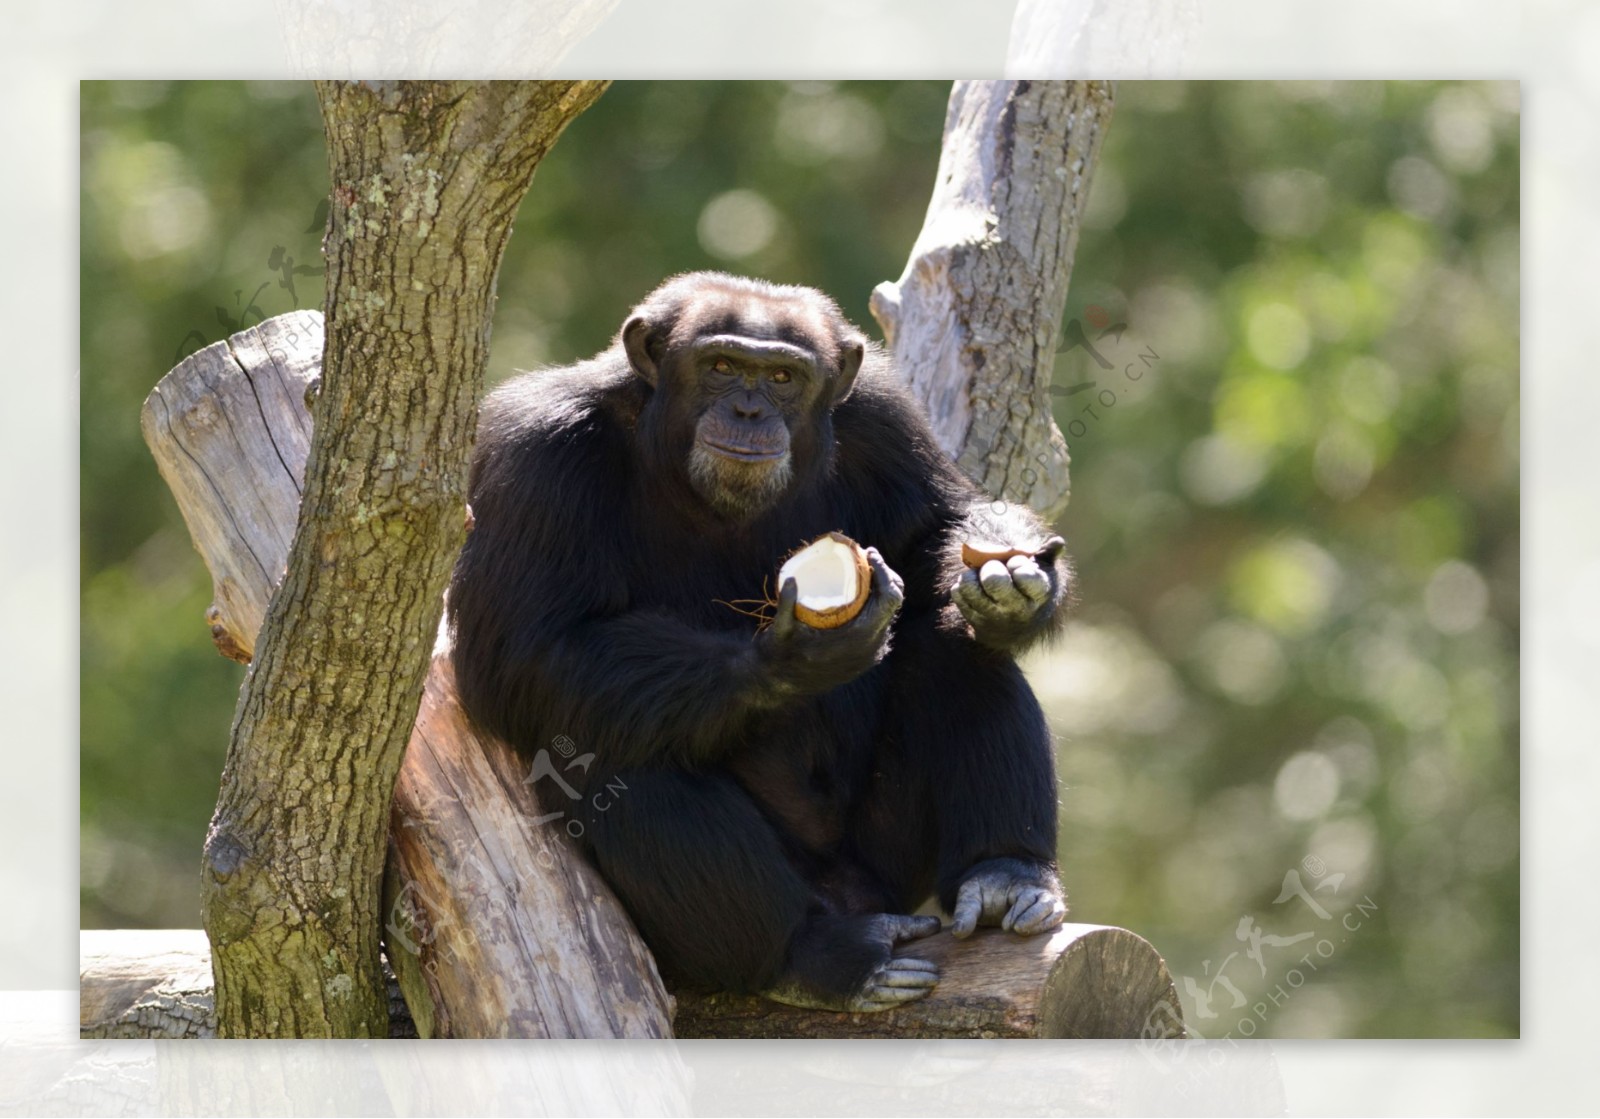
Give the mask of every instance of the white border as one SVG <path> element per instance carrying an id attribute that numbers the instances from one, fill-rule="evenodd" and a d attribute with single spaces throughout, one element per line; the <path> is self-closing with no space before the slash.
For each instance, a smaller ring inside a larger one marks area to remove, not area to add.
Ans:
<path id="1" fill-rule="evenodd" d="M 1600 151 L 1600 8 L 1579 3 L 1467 2 L 1217 0 L 1175 58 L 1086 60 L 1092 76 L 1150 72 L 1213 77 L 1522 77 L 1524 93 L 1526 283 L 1525 484 L 1524 1018 L 1522 1043 L 1278 1043 L 1221 1055 L 1214 1075 L 1161 1063 L 1165 1055 L 1099 1046 L 804 1045 L 550 1046 L 181 1046 L 75 1043 L 77 847 L 76 525 L 77 85 L 79 77 L 296 76 L 284 27 L 298 9 L 154 0 L 138 5 L 65 2 L 11 10 L 0 46 L 0 139 L 7 267 L 0 271 L 0 336 L 7 341 L 0 601 L 13 633 L 0 652 L 0 708 L 7 722 L 6 778 L 0 781 L 0 899 L 0 1115 L 114 1106 L 132 1113 L 203 1112 L 212 1094 L 229 1113 L 318 1114 L 361 1107 L 373 1113 L 703 1113 L 910 1114 L 1185 1111 L 1270 1109 L 1277 1076 L 1290 1114 L 1583 1114 L 1597 1107 L 1586 1026 L 1598 982 L 1588 943 L 1598 913 L 1589 856 L 1600 847 L 1595 738 L 1587 706 L 1600 670 L 1600 519 L 1592 480 L 1600 474 L 1593 262 L 1600 259 L 1600 226 L 1593 203 Z M 625 0 L 558 68 L 621 77 L 998 77 L 1013 5 L 986 0 L 819 0 L 762 6 L 729 0 L 650 4 L 678 15 L 667 29 L 636 0 Z M 1165 0 L 1127 0 L 1122 10 L 1161 19 Z M 357 0 L 342 11 L 393 16 L 396 5 Z M 370 1085 L 401 1085 L 398 1098 L 374 1097 Z"/>

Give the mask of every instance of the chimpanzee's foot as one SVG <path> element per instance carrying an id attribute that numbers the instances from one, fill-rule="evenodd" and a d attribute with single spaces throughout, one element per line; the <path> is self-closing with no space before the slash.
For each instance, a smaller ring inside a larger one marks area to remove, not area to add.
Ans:
<path id="1" fill-rule="evenodd" d="M 877 914 L 863 916 L 818 918 L 797 935 L 790 951 L 790 965 L 783 978 L 762 995 L 772 1001 L 807 1009 L 859 1012 L 885 1011 L 925 996 L 936 986 L 940 973 L 933 961 L 891 954 L 895 945 L 937 933 L 942 925 L 938 917 Z"/>
<path id="2" fill-rule="evenodd" d="M 995 858 L 980 863 L 969 870 L 959 889 L 953 916 L 952 935 L 959 939 L 968 938 L 979 925 L 996 926 L 1023 935 L 1036 935 L 1060 927 L 1067 915 L 1066 900 L 1054 870 L 1042 864 L 1007 858 Z"/>

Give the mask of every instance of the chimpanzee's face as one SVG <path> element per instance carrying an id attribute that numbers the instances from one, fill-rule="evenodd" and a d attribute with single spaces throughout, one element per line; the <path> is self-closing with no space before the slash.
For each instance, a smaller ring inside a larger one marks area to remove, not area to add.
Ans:
<path id="1" fill-rule="evenodd" d="M 862 358 L 862 344 L 853 336 L 840 338 L 845 324 L 826 321 L 813 307 L 751 306 L 748 298 L 731 308 L 727 301 L 708 294 L 695 306 L 687 308 L 664 338 L 640 318 L 631 319 L 623 334 L 633 365 L 666 399 L 660 402 L 676 436 L 671 445 L 684 450 L 686 474 L 695 491 L 717 511 L 733 519 L 745 520 L 772 506 L 788 491 L 796 475 L 796 456 L 814 452 L 816 439 L 828 426 L 821 422 L 848 391 Z"/>

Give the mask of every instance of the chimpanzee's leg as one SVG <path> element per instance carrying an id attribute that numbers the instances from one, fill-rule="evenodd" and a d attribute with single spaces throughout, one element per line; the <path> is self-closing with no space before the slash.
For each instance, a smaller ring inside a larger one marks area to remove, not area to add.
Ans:
<path id="1" fill-rule="evenodd" d="M 925 615 L 901 618 L 887 663 L 889 697 L 874 784 L 852 828 L 854 848 L 909 909 L 934 892 L 944 909 L 956 914 L 958 936 L 971 929 L 962 917 L 981 914 L 983 924 L 1002 923 L 1028 933 L 1051 928 L 1064 917 L 1055 876 L 1057 797 L 1052 740 L 1043 712 L 1014 659 L 975 644 L 968 635 Z M 957 894 L 968 881 L 966 904 L 958 908 Z"/>
<path id="2" fill-rule="evenodd" d="M 585 799 L 584 840 L 599 868 L 631 913 L 665 973 L 707 989 L 762 992 L 782 1001 L 826 1009 L 881 1010 L 927 993 L 937 979 L 937 970 L 923 960 L 894 960 L 891 949 L 899 941 L 938 930 L 937 920 L 882 915 L 837 915 L 824 912 L 809 883 L 796 871 L 782 838 L 742 788 L 724 773 L 654 770 L 624 772 L 606 780 L 605 810 L 598 810 L 592 797 Z"/>
<path id="3" fill-rule="evenodd" d="M 629 910 L 665 972 L 704 988 L 757 991 L 774 981 L 782 970 L 788 942 L 807 916 L 812 892 L 791 866 L 773 829 L 736 784 L 723 775 L 664 771 L 626 771 L 603 782 L 607 796 L 585 798 L 585 841 L 596 863 Z"/>

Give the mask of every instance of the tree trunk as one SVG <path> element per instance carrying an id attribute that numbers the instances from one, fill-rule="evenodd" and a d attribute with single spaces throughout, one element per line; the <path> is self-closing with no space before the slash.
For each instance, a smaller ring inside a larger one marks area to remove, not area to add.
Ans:
<path id="1" fill-rule="evenodd" d="M 668 1037 L 671 1005 L 648 952 L 600 876 L 564 844 L 557 822 L 545 825 L 521 764 L 506 744 L 474 734 L 456 703 L 448 657 L 438 648 L 394 792 L 384 916 L 386 947 L 422 1037 Z M 144 434 L 215 582 L 216 602 L 207 614 L 214 640 L 224 653 L 248 661 L 273 587 L 267 573 L 283 570 L 312 426 L 305 398 L 318 373 L 322 333 L 320 314 L 302 310 L 277 317 L 194 354 L 163 379 L 145 405 Z M 146 999 L 135 1017 L 114 1022 L 117 1030 L 178 1028 L 188 1005 L 156 1011 Z"/>
<path id="2" fill-rule="evenodd" d="M 955 83 L 948 106 L 943 150 L 925 223 L 901 278 L 874 290 L 871 306 L 899 367 L 924 404 L 942 447 L 990 494 L 1030 505 L 1052 519 L 1069 497 L 1069 450 L 1051 415 L 1049 391 L 1076 242 L 1093 170 L 1112 108 L 1114 91 L 1108 82 L 974 81 Z"/>
<path id="3" fill-rule="evenodd" d="M 202 908 L 213 951 L 219 1033 L 239 1037 L 385 1037 L 389 1028 L 379 958 L 381 890 L 392 791 L 416 712 L 449 572 L 464 535 L 464 486 L 485 362 L 497 269 L 512 220 L 536 167 L 567 123 L 602 92 L 604 83 L 395 83 L 319 83 L 332 178 L 323 380 L 287 572 L 271 601 L 236 713 L 219 800 L 205 846 Z"/>
<path id="4" fill-rule="evenodd" d="M 1169 79 L 1182 73 L 1183 57 L 1201 22 L 1201 0 L 1020 0 L 1013 20 L 1005 69 L 1007 75 L 1043 76 L 1095 73 L 1122 78 L 1159 77 Z"/>

